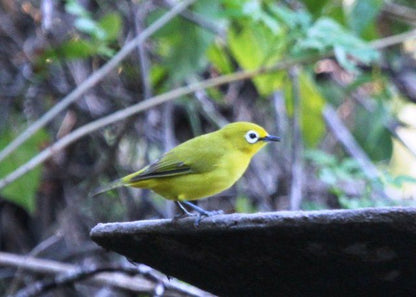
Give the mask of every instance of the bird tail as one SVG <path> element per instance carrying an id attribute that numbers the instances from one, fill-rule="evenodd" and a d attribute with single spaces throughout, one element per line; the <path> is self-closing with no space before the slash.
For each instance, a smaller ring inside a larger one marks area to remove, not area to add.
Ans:
<path id="1" fill-rule="evenodd" d="M 99 187 L 90 192 L 88 196 L 91 198 L 100 194 L 111 190 L 117 188 L 124 186 L 125 184 L 122 179 L 118 179 L 111 182 L 110 183 Z"/>

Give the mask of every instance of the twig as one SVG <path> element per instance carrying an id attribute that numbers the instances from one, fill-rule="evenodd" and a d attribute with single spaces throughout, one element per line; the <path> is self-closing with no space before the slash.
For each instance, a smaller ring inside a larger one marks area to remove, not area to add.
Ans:
<path id="1" fill-rule="evenodd" d="M 41 27 L 43 31 L 47 34 L 48 34 L 53 26 L 53 22 L 54 6 L 55 2 L 51 0 L 42 0 L 41 3 L 40 7 L 42 14 Z"/>
<path id="2" fill-rule="evenodd" d="M 40 118 L 32 124 L 0 152 L 0 162 L 27 140 L 36 132 L 43 127 L 49 122 L 58 114 L 76 100 L 88 90 L 94 86 L 106 76 L 111 71 L 129 54 L 135 49 L 137 45 L 142 43 L 149 37 L 190 5 L 197 0 L 184 0 L 152 24 L 138 36 L 126 44 L 124 46 L 115 56 L 90 76 L 74 90 L 64 98 Z"/>
<path id="3" fill-rule="evenodd" d="M 409 153 L 413 155 L 414 158 L 416 158 L 416 151 L 411 143 L 409 143 L 409 139 L 405 138 L 404 138 L 400 135 L 397 132 L 392 126 L 386 123 L 385 122 L 385 126 L 394 138 L 398 141 L 406 148 Z"/>
<path id="4" fill-rule="evenodd" d="M 204 89 L 195 92 L 195 98 L 197 99 L 197 103 L 199 104 L 201 111 L 205 116 L 211 123 L 212 124 L 218 128 L 219 128 L 228 124 L 228 120 L 219 113 L 210 99 Z M 188 84 L 193 83 L 197 82 L 196 81 L 195 79 L 189 79 L 188 81 L 187 79 Z"/>
<path id="5" fill-rule="evenodd" d="M 335 110 L 331 105 L 327 103 L 323 110 L 323 114 L 325 121 L 332 132 L 345 148 L 349 153 L 352 156 L 356 159 L 364 173 L 368 178 L 373 179 L 378 178 L 380 174 L 375 166 L 353 137 L 350 132 L 345 126 L 339 118 Z"/>
<path id="6" fill-rule="evenodd" d="M 397 124 L 392 120 L 386 120 L 388 121 L 383 121 L 383 125 L 395 139 L 399 141 L 415 158 L 416 156 L 416 151 L 409 142 L 408 140 L 402 137 L 397 133 L 395 128 Z M 349 95 L 368 112 L 370 113 L 374 112 L 374 105 L 372 101 L 371 103 L 371 98 L 365 98 L 365 100 L 359 96 L 356 92 L 351 92 Z M 334 79 L 335 82 L 340 86 L 345 88 L 345 85 L 343 84 L 338 80 Z"/>
<path id="7" fill-rule="evenodd" d="M 161 281 L 166 290 L 166 296 L 173 296 L 175 292 L 180 293 L 185 296 L 191 296 L 198 297 L 205 296 L 207 297 L 212 295 L 192 286 L 180 282 L 172 278 L 168 281 L 162 280 L 160 276 L 152 269 L 139 265 L 138 267 L 115 267 L 97 268 L 100 269 L 107 269 L 107 271 L 122 271 L 125 273 L 113 272 L 112 273 L 106 272 L 92 277 L 87 281 L 95 285 L 101 285 L 111 286 L 136 292 L 154 292 L 159 284 Z M 0 265 L 18 267 L 25 270 L 32 271 L 35 273 L 48 274 L 62 274 L 54 280 L 64 281 L 68 284 L 71 277 L 74 281 L 83 279 L 83 271 L 93 275 L 94 269 L 80 269 L 75 265 L 63 263 L 55 261 L 22 256 L 4 252 L 0 252 Z M 140 274 L 146 277 L 130 276 L 125 274 Z M 150 278 L 151 280 L 145 278 Z"/>
<path id="8" fill-rule="evenodd" d="M 25 256 L 27 257 L 33 257 L 37 255 L 41 252 L 56 244 L 62 237 L 59 233 L 58 235 L 54 235 L 48 238 L 41 242 L 33 249 L 32 249 L 30 253 Z M 23 269 L 20 267 L 18 267 L 11 282 L 11 284 L 8 289 L 7 292 L 6 296 L 13 294 L 16 290 L 19 284 Z"/>
<path id="9" fill-rule="evenodd" d="M 206 18 L 194 12 L 187 9 L 180 13 L 181 16 L 185 19 L 199 26 L 200 27 L 217 35 L 224 40 L 226 39 L 226 30 L 213 21 L 209 20 Z M 166 5 L 170 8 L 172 8 L 175 1 L 165 1 Z"/>
<path id="10" fill-rule="evenodd" d="M 290 154 L 291 148 L 287 144 L 290 142 L 286 140 L 289 129 L 289 124 L 288 115 L 285 102 L 284 95 L 282 91 L 275 91 L 272 96 L 274 111 L 276 118 L 276 126 L 280 136 L 282 140 L 280 145 L 275 147 L 281 147 L 280 150 L 284 153 L 279 154 L 279 158 L 282 158 L 286 162 L 279 162 L 282 164 L 290 164 Z"/>
<path id="11" fill-rule="evenodd" d="M 171 149 L 178 144 L 175 136 L 174 127 L 174 115 L 173 117 L 174 110 L 174 106 L 172 102 L 169 102 L 163 106 L 162 110 L 163 118 L 164 118 L 163 123 L 163 135 L 164 133 L 163 142 L 163 151 L 167 151 Z"/>
<path id="12" fill-rule="evenodd" d="M 293 111 L 292 126 L 292 172 L 290 194 L 290 210 L 299 210 L 301 205 L 302 197 L 302 185 L 303 183 L 302 178 L 303 174 L 302 170 L 303 166 L 302 164 L 303 144 L 301 132 L 301 122 L 300 124 L 301 116 L 300 87 L 299 84 L 299 69 L 295 66 L 290 69 L 289 74 L 292 84 Z"/>
<path id="13" fill-rule="evenodd" d="M 152 89 L 149 72 L 150 72 L 150 63 L 144 42 L 137 45 L 137 53 L 139 60 L 141 78 L 144 91 L 143 94 L 144 99 L 149 99 L 152 95 Z M 140 7 L 134 3 L 130 4 L 134 7 L 133 11 L 135 11 L 133 16 L 133 20 L 135 28 L 136 35 L 140 35 L 143 30 L 143 21 L 149 9 L 143 6 L 148 5 L 146 2 L 142 2 Z"/>
<path id="14" fill-rule="evenodd" d="M 370 42 L 369 42 L 368 46 L 373 49 L 378 50 L 398 44 L 402 42 L 416 37 L 416 29 L 403 33 L 387 37 Z"/>
<path id="15" fill-rule="evenodd" d="M 345 126 L 340 119 L 334 108 L 329 104 L 327 103 L 324 108 L 322 112 L 326 123 L 329 128 L 338 140 L 344 147 L 347 151 L 358 163 L 364 174 L 371 180 L 375 180 L 380 178 L 381 174 L 364 151 L 355 140 L 351 133 Z M 373 191 L 377 194 L 382 198 L 389 200 L 391 200 L 387 194 L 384 189 L 377 188 Z"/>
<path id="16" fill-rule="evenodd" d="M 68 272 L 62 275 L 58 275 L 51 279 L 43 281 L 39 281 L 34 283 L 27 287 L 21 290 L 14 295 L 16 297 L 35 297 L 57 288 L 67 286 L 86 279 L 98 274 L 105 272 L 120 272 L 125 273 L 129 275 L 133 275 L 137 273 L 137 270 L 128 271 L 123 267 L 99 267 L 97 268 L 84 268 Z"/>
<path id="17" fill-rule="evenodd" d="M 399 21 L 404 21 L 411 24 L 415 24 L 416 22 L 416 9 L 412 8 L 408 6 L 398 4 L 390 2 L 391 1 L 386 1 L 386 2 L 383 6 L 382 10 L 383 12 Z"/>

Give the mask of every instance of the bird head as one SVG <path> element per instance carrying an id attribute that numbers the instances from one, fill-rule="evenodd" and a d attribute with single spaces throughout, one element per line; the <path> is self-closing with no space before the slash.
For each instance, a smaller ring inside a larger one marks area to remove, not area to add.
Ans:
<path id="1" fill-rule="evenodd" d="M 252 156 L 256 153 L 269 142 L 276 141 L 280 141 L 280 137 L 273 136 L 268 134 L 266 130 L 260 126 L 256 124 L 248 122 L 234 122 L 223 127 L 220 131 L 227 142 L 235 148 L 242 152 L 243 152 Z"/>

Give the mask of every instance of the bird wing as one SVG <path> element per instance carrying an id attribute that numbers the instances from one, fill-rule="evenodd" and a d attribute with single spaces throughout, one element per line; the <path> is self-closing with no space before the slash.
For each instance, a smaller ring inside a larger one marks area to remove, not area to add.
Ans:
<path id="1" fill-rule="evenodd" d="M 166 153 L 160 158 L 140 171 L 129 179 L 128 183 L 133 183 L 138 181 L 156 178 L 167 177 L 189 174 L 206 172 L 213 169 L 223 153 L 224 153 L 221 145 L 216 145 L 213 149 L 212 142 L 204 135 L 190 140 L 178 146 Z"/>
<path id="2" fill-rule="evenodd" d="M 172 160 L 166 156 L 169 154 L 165 154 L 164 156 L 154 162 L 143 169 L 136 175 L 129 180 L 130 183 L 148 179 L 164 177 L 174 176 L 192 173 L 192 168 L 188 165 L 186 165 L 183 161 L 177 160 Z"/>

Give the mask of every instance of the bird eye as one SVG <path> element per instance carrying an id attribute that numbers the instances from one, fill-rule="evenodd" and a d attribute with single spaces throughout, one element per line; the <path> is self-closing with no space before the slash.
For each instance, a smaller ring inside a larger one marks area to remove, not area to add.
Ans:
<path id="1" fill-rule="evenodd" d="M 259 136 L 258 133 L 252 130 L 251 130 L 246 133 L 245 138 L 247 141 L 247 142 L 252 144 L 258 141 Z"/>

